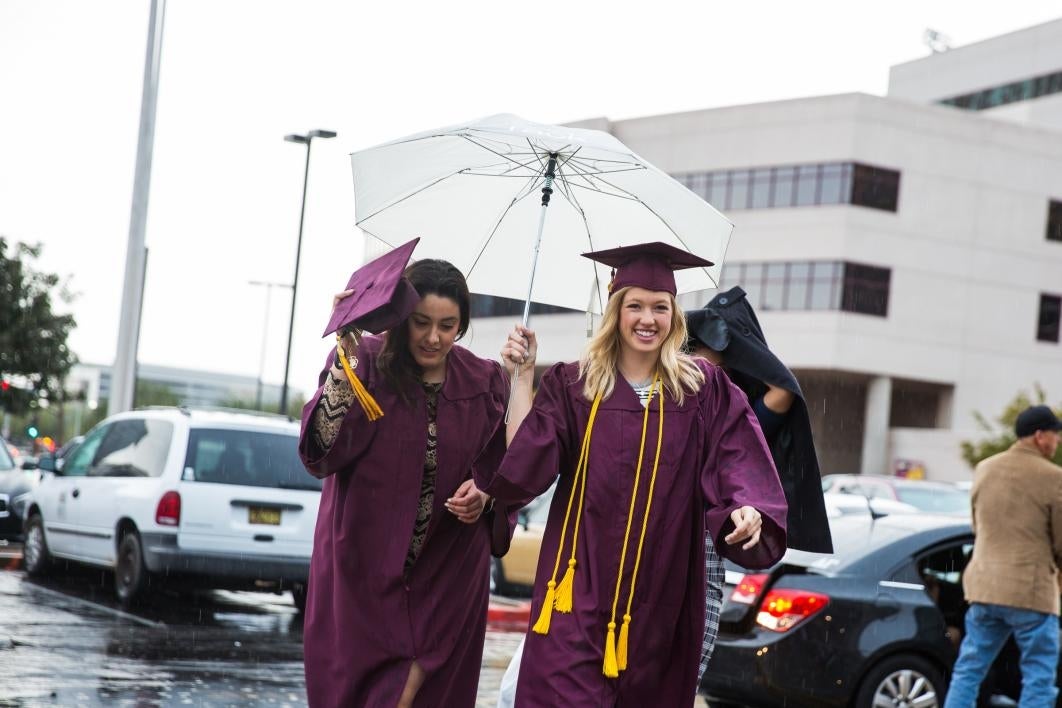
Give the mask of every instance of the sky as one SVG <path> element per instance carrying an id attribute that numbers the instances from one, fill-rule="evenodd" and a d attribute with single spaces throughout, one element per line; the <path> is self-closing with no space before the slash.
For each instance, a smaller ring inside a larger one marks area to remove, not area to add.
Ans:
<path id="1" fill-rule="evenodd" d="M 323 0 L 170 0 L 166 9 L 146 240 L 149 251 L 139 350 L 142 363 L 257 376 L 264 341 L 264 380 L 278 384 L 283 377 L 291 290 L 274 288 L 267 319 L 265 289 L 248 281 L 292 283 L 306 149 L 282 137 L 315 129 L 336 130 L 338 138 L 313 142 L 290 375 L 292 387 L 309 391 L 331 344 L 321 336 L 335 294 L 362 260 L 363 238 L 355 225 L 349 152 L 405 135 L 503 111 L 550 124 L 602 116 L 614 119 L 854 91 L 884 95 L 890 66 L 927 55 L 923 31 L 932 27 L 960 46 L 1060 17 L 1059 3 L 1040 0 L 982 3 L 954 0 L 709 2 L 572 0 L 566 3 L 462 2 L 331 2 Z M 109 364 L 114 361 L 125 267 L 150 0 L 0 0 L 0 236 L 44 246 L 39 267 L 64 276 L 77 299 L 67 307 L 79 322 L 70 343 L 82 362 Z"/>

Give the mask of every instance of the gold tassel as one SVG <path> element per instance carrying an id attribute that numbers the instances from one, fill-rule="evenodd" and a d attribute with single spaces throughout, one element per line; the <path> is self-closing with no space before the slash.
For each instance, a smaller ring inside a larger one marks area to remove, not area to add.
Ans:
<path id="1" fill-rule="evenodd" d="M 571 613 L 573 606 L 573 593 L 574 573 L 576 564 L 576 560 L 573 558 L 568 560 L 568 567 L 556 592 L 555 609 L 562 613 Z"/>
<path id="2" fill-rule="evenodd" d="M 639 452 L 636 466 L 630 506 L 620 559 L 605 652 L 604 671 L 605 676 L 613 678 L 618 677 L 619 671 L 627 669 L 628 661 L 629 627 L 635 587 L 639 572 L 641 559 L 659 464 L 663 435 L 664 398 L 663 387 L 660 377 L 656 375 L 650 388 L 648 399 L 643 414 L 643 425 Z M 626 608 L 620 633 L 618 651 L 615 645 L 615 623 L 631 531 L 642 470 L 650 409 L 654 394 L 659 392 L 659 426 L 657 440 L 656 454 L 649 484 L 645 511 L 643 515 L 640 535 L 631 578 Z"/>
<path id="3" fill-rule="evenodd" d="M 355 396 L 359 402 L 369 421 L 373 422 L 383 417 L 384 413 L 376 401 L 364 386 L 353 370 L 341 342 L 341 337 L 337 332 L 337 351 L 343 369 L 352 387 Z"/>
<path id="4" fill-rule="evenodd" d="M 626 670 L 628 661 L 628 647 L 629 625 L 632 618 L 630 614 L 625 614 L 623 618 L 623 623 L 620 629 L 617 651 L 617 666 L 620 671 Z"/>
<path id="5" fill-rule="evenodd" d="M 609 622 L 605 648 L 603 670 L 604 675 L 609 678 L 618 678 L 619 674 L 619 670 L 617 665 L 615 632 L 616 622 Z"/>
<path id="6" fill-rule="evenodd" d="M 555 599 L 555 589 L 556 585 L 555 581 L 551 580 L 547 584 L 547 590 L 539 619 L 532 628 L 535 633 L 542 634 L 548 634 L 549 630 L 552 611 Z"/>

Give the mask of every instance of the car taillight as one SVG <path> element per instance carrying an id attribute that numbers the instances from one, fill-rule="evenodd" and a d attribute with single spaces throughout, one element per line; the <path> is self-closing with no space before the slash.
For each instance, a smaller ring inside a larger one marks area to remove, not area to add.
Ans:
<path id="1" fill-rule="evenodd" d="M 793 589 L 771 589 L 763 599 L 756 621 L 760 626 L 775 632 L 785 632 L 817 613 L 827 606 L 830 597 L 819 593 Z"/>
<path id="2" fill-rule="evenodd" d="M 181 507 L 181 499 L 179 493 L 175 491 L 168 491 L 161 498 L 157 506 L 155 519 L 157 524 L 171 526 L 178 526 L 180 521 Z"/>
<path id="3" fill-rule="evenodd" d="M 758 600 L 769 580 L 770 576 L 767 574 L 745 574 L 740 580 L 730 596 L 730 601 L 738 604 L 751 605 L 755 604 Z"/>

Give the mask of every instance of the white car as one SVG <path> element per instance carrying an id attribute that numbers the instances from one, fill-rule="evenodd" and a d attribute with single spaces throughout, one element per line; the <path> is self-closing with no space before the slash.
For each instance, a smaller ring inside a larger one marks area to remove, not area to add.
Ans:
<path id="1" fill-rule="evenodd" d="M 304 607 L 314 528 L 319 505 L 321 482 L 307 473 L 297 454 L 299 425 L 285 417 L 236 412 L 157 407 L 108 417 L 91 431 L 57 471 L 50 457 L 41 458 L 44 477 L 26 505 L 24 564 L 29 575 L 43 574 L 51 568 L 53 559 L 60 558 L 113 569 L 118 599 L 129 605 L 149 587 L 177 581 L 200 588 L 291 590 L 297 607 Z"/>

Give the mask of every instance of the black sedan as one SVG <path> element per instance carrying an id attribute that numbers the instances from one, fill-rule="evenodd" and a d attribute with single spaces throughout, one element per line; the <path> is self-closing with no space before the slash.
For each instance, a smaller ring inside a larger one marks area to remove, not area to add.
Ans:
<path id="1" fill-rule="evenodd" d="M 970 523 L 955 518 L 923 515 L 896 515 L 875 519 L 868 516 L 845 516 L 832 520 L 836 553 L 828 556 L 789 551 L 781 564 L 768 572 L 743 574 L 729 568 L 717 645 L 701 687 L 712 699 L 754 706 L 878 708 L 888 706 L 935 708 L 942 706 L 950 669 L 957 657 L 965 610 L 960 578 L 974 546 Z M 983 693 L 1013 694 L 1016 663 L 1012 648 L 1005 649 L 986 685 L 995 687 Z"/>
<path id="2" fill-rule="evenodd" d="M 28 494 L 39 482 L 40 473 L 35 469 L 23 469 L 8 453 L 6 444 L 0 438 L 0 540 L 20 540 L 22 529 L 21 509 Z"/>

